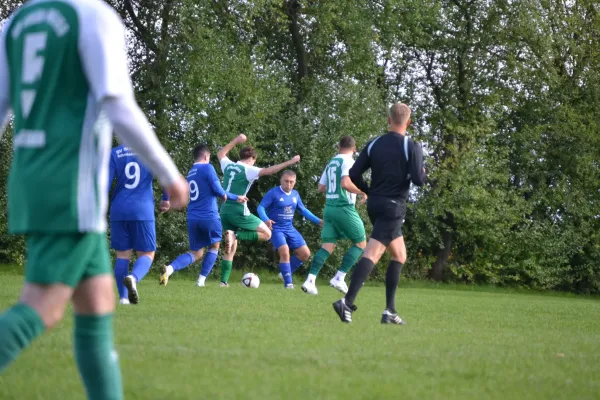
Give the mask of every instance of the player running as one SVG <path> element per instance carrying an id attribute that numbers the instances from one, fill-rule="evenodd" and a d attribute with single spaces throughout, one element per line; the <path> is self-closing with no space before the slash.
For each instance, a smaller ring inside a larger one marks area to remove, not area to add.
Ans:
<path id="1" fill-rule="evenodd" d="M 109 157 L 112 138 L 110 121 L 119 136 L 153 172 L 170 194 L 172 208 L 183 208 L 187 203 L 188 193 L 187 184 L 159 142 L 135 100 L 126 60 L 123 23 L 114 10 L 101 0 L 29 1 L 12 14 L 0 35 L 0 135 L 3 131 L 10 109 L 14 114 L 13 156 L 8 185 L 8 220 L 10 233 L 25 234 L 27 256 L 24 287 L 18 303 L 0 315 L 0 372 L 34 340 L 62 319 L 68 303 L 72 300 L 74 315 L 74 347 L 75 359 L 89 399 L 123 399 L 123 392 L 120 369 L 114 345 L 112 315 L 115 305 L 113 282 L 106 236 L 106 213 Z"/>
<path id="2" fill-rule="evenodd" d="M 406 204 L 411 182 L 420 187 L 425 181 L 426 177 L 421 146 L 406 137 L 406 131 L 410 123 L 411 108 L 404 104 L 398 103 L 391 106 L 388 120 L 389 132 L 370 141 L 361 152 L 355 164 L 350 171 L 351 180 L 362 190 L 370 194 L 367 207 L 373 230 L 367 247 L 352 276 L 350 287 L 345 297 L 332 304 L 342 322 L 352 323 L 352 314 L 356 309 L 354 302 L 359 291 L 370 273 L 385 251 L 389 251 L 391 256 L 386 273 L 386 308 L 382 315 L 381 323 L 388 324 L 404 325 L 405 323 L 398 315 L 395 308 L 395 294 L 399 282 L 402 266 L 406 261 L 406 250 L 401 227 L 406 213 Z M 362 174 L 371 169 L 371 183 L 370 187 L 365 183 Z"/>
<path id="3" fill-rule="evenodd" d="M 224 239 L 225 251 L 221 266 L 221 287 L 228 287 L 228 280 L 231 272 L 233 259 L 237 248 L 237 240 L 258 241 L 268 241 L 271 237 L 271 231 L 268 226 L 257 217 L 251 214 L 246 203 L 242 204 L 228 199 L 221 207 L 220 214 L 225 234 Z M 224 176 L 224 182 L 225 190 L 238 196 L 246 196 L 252 185 L 259 177 L 272 175 L 300 161 L 300 156 L 296 155 L 291 160 L 266 168 L 259 168 L 255 166 L 257 155 L 253 147 L 245 147 L 240 150 L 239 161 L 234 163 L 226 155 L 238 144 L 243 143 L 247 140 L 245 134 L 240 134 L 217 153 Z"/>
<path id="4" fill-rule="evenodd" d="M 110 212 L 110 218 L 111 248 L 116 251 L 114 274 L 121 304 L 137 304 L 139 300 L 139 295 L 136 284 L 143 279 L 150 269 L 155 256 L 156 242 L 154 206 L 154 195 L 152 185 L 153 176 L 150 170 L 144 166 L 130 148 L 121 145 L 114 148 L 111 153 L 109 169 L 109 189 L 115 177 L 117 181 L 111 201 Z M 164 190 L 160 207 L 160 212 L 167 212 L 170 206 L 169 197 Z M 129 265 L 132 254 L 132 250 L 136 251 L 137 259 L 129 276 Z"/>
<path id="5" fill-rule="evenodd" d="M 315 224 L 322 226 L 323 221 L 308 210 L 303 204 L 299 194 L 294 188 L 296 181 L 296 172 L 287 169 L 282 175 L 280 181 L 280 186 L 272 189 L 267 192 L 257 209 L 259 217 L 272 229 L 271 242 L 280 255 L 280 275 L 283 279 L 285 288 L 293 288 L 292 275 L 310 256 L 310 251 L 303 237 L 293 225 L 293 219 L 297 207 L 303 216 Z M 296 254 L 290 259 L 290 250 Z"/>
<path id="6" fill-rule="evenodd" d="M 202 258 L 205 248 L 209 247 L 207 253 L 204 257 L 200 274 L 196 286 L 205 288 L 205 281 L 216 261 L 222 237 L 222 226 L 217 204 L 217 198 L 244 203 L 248 200 L 245 196 L 238 196 L 225 192 L 221 185 L 214 167 L 209 163 L 211 154 L 207 145 L 198 145 L 193 149 L 194 164 L 188 174 L 187 178 L 190 190 L 190 201 L 187 211 L 188 234 L 190 247 L 190 251 L 179 256 L 169 265 L 162 267 L 159 281 L 159 285 L 167 285 L 169 277 L 176 271 L 183 269 Z"/>
<path id="7" fill-rule="evenodd" d="M 350 136 L 343 136 L 339 143 L 339 154 L 329 161 L 319 182 L 319 191 L 326 194 L 326 202 L 324 212 L 324 223 L 322 231 L 322 246 L 313 258 L 308 276 L 301 289 L 308 294 L 317 295 L 316 278 L 327 259 L 335 249 L 337 241 L 341 239 L 350 239 L 354 245 L 349 248 L 343 257 L 341 265 L 335 276 L 330 281 L 330 286 L 345 294 L 348 290 L 345 280 L 346 274 L 353 266 L 361 255 L 366 245 L 366 238 L 364 225 L 355 208 L 356 194 L 361 195 L 361 205 L 366 199 L 366 195 L 352 183 L 349 177 L 349 171 L 354 163 L 352 156 L 356 150 L 355 139 Z"/>

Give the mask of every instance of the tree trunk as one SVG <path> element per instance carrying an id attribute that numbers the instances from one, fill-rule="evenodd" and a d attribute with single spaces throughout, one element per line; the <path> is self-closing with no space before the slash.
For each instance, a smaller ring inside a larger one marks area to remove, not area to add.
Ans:
<path id="1" fill-rule="evenodd" d="M 429 275 L 430 279 L 437 281 L 441 281 L 443 278 L 443 271 L 447 263 L 452 249 L 453 239 L 453 234 L 451 229 L 444 230 L 443 239 L 443 247 L 437 250 L 436 259 L 432 265 Z"/>

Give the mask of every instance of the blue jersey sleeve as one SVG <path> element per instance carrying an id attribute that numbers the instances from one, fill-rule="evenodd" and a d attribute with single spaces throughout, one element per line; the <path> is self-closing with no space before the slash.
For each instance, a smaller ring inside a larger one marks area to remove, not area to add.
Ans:
<path id="1" fill-rule="evenodd" d="M 261 219 L 265 222 L 269 220 L 270 219 L 267 214 L 266 211 L 268 209 L 272 206 L 273 200 L 272 190 L 269 190 L 265 196 L 264 196 L 257 209 L 258 214 Z"/>
<path id="2" fill-rule="evenodd" d="M 208 180 L 212 190 L 217 196 L 222 198 L 225 195 L 227 195 L 227 199 L 233 201 L 237 201 L 238 197 L 234 194 L 225 191 L 221 185 L 220 181 L 216 172 L 212 164 L 209 169 L 209 173 Z"/>
<path id="3" fill-rule="evenodd" d="M 300 211 L 302 215 L 310 221 L 316 224 L 320 224 L 321 220 L 321 219 L 317 217 L 310 211 L 305 207 L 299 195 L 298 196 L 298 204 L 297 206 Z"/>
<path id="4" fill-rule="evenodd" d="M 160 198 L 164 201 L 168 201 L 170 200 L 170 196 L 165 188 L 162 188 L 162 198 Z"/>
<path id="5" fill-rule="evenodd" d="M 109 176 L 108 187 L 108 191 L 110 191 L 112 184 L 113 183 L 116 171 L 116 166 L 113 154 L 111 152 L 111 156 L 109 166 Z"/>

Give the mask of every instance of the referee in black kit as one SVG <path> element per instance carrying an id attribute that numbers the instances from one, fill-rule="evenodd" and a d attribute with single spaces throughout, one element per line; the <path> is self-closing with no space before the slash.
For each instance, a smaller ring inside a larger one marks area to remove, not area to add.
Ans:
<path id="1" fill-rule="evenodd" d="M 422 186 L 426 177 L 423 161 L 423 153 L 421 145 L 406 137 L 406 130 L 410 123 L 411 109 L 406 105 L 399 102 L 391 106 L 388 118 L 389 132 L 370 141 L 362 151 L 349 173 L 352 182 L 361 190 L 369 196 L 367 206 L 369 217 L 373 225 L 373 231 L 363 255 L 354 270 L 349 289 L 345 297 L 334 303 L 333 307 L 342 321 L 348 323 L 352 322 L 352 314 L 357 308 L 354 304 L 357 295 L 375 265 L 387 249 L 390 253 L 391 259 L 386 272 L 386 308 L 383 313 L 381 323 L 402 325 L 406 324 L 397 314 L 395 307 L 395 294 L 399 282 L 402 266 L 406 261 L 406 249 L 401 229 L 406 212 L 406 205 L 411 181 L 418 186 Z M 371 169 L 371 183 L 370 187 L 364 182 L 363 173 Z"/>

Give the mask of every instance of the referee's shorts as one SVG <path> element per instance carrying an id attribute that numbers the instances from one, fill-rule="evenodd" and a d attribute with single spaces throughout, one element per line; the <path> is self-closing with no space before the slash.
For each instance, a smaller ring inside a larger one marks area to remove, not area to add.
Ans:
<path id="1" fill-rule="evenodd" d="M 394 240 L 402 236 L 402 227 L 406 213 L 406 201 L 402 199 L 377 196 L 368 196 L 367 211 L 373 227 L 371 238 L 375 239 L 383 244 L 387 247 Z"/>

